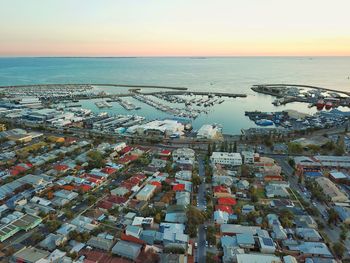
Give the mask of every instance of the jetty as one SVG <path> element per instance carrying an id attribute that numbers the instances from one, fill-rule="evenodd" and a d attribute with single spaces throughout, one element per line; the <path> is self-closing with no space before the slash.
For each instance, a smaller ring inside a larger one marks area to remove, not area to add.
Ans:
<path id="1" fill-rule="evenodd" d="M 252 90 L 257 91 L 255 92 L 265 93 L 261 91 L 263 90 L 261 89 L 268 88 L 266 89 L 283 88 L 291 87 L 302 88 L 307 88 L 314 89 L 322 91 L 326 91 L 340 93 L 350 96 L 350 92 L 333 89 L 315 86 L 300 84 L 256 84 L 252 86 Z M 266 93 L 267 94 L 271 95 L 268 92 L 267 90 Z M 271 93 L 274 95 L 276 94 Z"/>

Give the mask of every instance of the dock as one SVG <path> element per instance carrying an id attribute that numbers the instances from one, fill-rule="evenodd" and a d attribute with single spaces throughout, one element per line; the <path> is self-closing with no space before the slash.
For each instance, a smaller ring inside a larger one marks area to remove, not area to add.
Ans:
<path id="1" fill-rule="evenodd" d="M 257 85 L 253 85 L 252 90 L 256 91 L 257 90 L 260 88 L 266 87 L 267 88 L 272 88 L 277 87 L 275 88 L 282 87 L 287 87 L 306 88 L 316 89 L 322 91 L 326 91 L 340 93 L 350 96 L 350 92 L 342 91 L 334 89 L 327 88 L 315 86 L 300 84 L 255 84 Z M 268 94 L 267 92 L 266 94 Z"/>

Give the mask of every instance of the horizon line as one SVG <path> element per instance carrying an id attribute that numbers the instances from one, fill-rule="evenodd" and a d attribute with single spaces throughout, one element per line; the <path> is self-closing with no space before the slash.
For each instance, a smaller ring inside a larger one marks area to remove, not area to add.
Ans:
<path id="1" fill-rule="evenodd" d="M 338 58 L 350 57 L 350 55 L 193 55 L 195 56 L 189 55 L 175 55 L 153 56 L 87 56 L 69 56 L 65 55 L 61 56 L 46 56 L 48 55 L 42 56 L 4 56 L 0 55 L 0 58 L 107 58 L 105 59 L 112 58 L 198 58 L 202 59 L 211 58 L 259 58 L 257 57 L 266 58 L 286 58 L 290 57 L 311 58 L 315 58 L 340 57 Z"/>

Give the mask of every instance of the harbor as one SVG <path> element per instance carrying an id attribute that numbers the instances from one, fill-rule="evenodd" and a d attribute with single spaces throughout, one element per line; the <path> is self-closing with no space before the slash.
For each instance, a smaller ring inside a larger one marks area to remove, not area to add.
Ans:
<path id="1" fill-rule="evenodd" d="M 348 92 L 340 91 L 332 89 L 324 88 L 313 86 L 306 85 L 286 84 L 262 84 L 260 85 L 253 85 L 252 90 L 258 93 L 270 95 L 276 98 L 272 103 L 276 106 L 285 105 L 294 102 L 298 102 L 307 103 L 310 108 L 315 107 L 319 110 L 324 110 L 322 109 L 331 110 L 332 108 L 343 107 L 350 107 L 350 93 Z"/>
<path id="2" fill-rule="evenodd" d="M 60 96 L 46 100 L 42 95 L 50 86 L 40 86 L 36 94 L 33 85 L 21 91 L 23 87 L 16 87 L 9 89 L 0 89 L 2 97 L 0 108 L 12 118 L 17 118 L 21 112 L 26 115 L 29 110 L 41 110 L 55 109 L 61 112 L 57 115 L 67 116 L 60 121 L 56 121 L 54 125 L 68 127 L 72 125 L 77 126 L 76 120 L 81 118 L 89 123 L 86 112 L 95 116 L 106 115 L 113 119 L 102 121 L 94 126 L 86 125 L 92 129 L 102 132 L 116 132 L 116 134 L 124 134 L 128 128 L 137 125 L 142 125 L 150 121 L 178 118 L 183 119 L 190 123 L 195 134 L 203 125 L 210 123 L 220 123 L 223 127 L 223 134 L 240 134 L 241 129 L 279 127 L 289 129 L 288 122 L 274 120 L 267 116 L 256 119 L 244 118 L 245 113 L 256 111 L 256 104 L 264 112 L 281 112 L 294 109 L 305 113 L 311 116 L 322 109 L 331 113 L 335 108 L 330 103 L 330 96 L 326 97 L 320 101 L 317 91 L 310 91 L 306 94 L 316 94 L 312 103 L 300 99 L 295 101 L 294 97 L 303 98 L 297 94 L 304 94 L 295 87 L 287 88 L 285 92 L 295 96 L 285 97 L 281 96 L 274 98 L 270 96 L 263 97 L 234 93 L 193 91 L 182 89 L 166 89 L 146 88 L 131 86 L 120 88 L 115 86 L 101 87 L 93 85 L 87 85 L 81 86 L 77 84 L 77 91 L 70 84 L 65 91 L 64 85 L 55 86 L 51 87 L 60 90 Z M 340 96 L 335 96 L 337 92 L 333 91 L 331 95 L 333 96 L 332 103 L 336 104 Z M 66 118 L 72 114 L 79 118 L 72 121 Z M 292 100 L 287 103 L 282 102 L 286 98 Z M 280 104 L 276 103 L 276 99 L 281 100 Z M 121 93 L 113 93 L 114 89 Z M 125 119 L 118 118 L 125 115 Z M 344 111 L 341 106 L 337 108 Z M 297 123 L 296 127 L 302 126 Z"/>

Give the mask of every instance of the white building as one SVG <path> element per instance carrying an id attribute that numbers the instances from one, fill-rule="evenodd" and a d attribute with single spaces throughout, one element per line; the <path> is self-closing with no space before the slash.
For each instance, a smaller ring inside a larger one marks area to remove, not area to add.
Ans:
<path id="1" fill-rule="evenodd" d="M 212 164 L 219 164 L 226 165 L 237 166 L 242 165 L 242 158 L 240 154 L 238 153 L 219 152 L 213 152 L 210 158 Z"/>
<path id="2" fill-rule="evenodd" d="M 195 160 L 195 152 L 193 149 L 187 148 L 180 148 L 175 150 L 174 150 L 172 154 L 174 162 L 180 163 L 183 164 L 193 164 Z"/>
<path id="3" fill-rule="evenodd" d="M 156 186 L 154 185 L 149 184 L 145 185 L 141 191 L 136 195 L 136 199 L 138 200 L 142 200 L 146 201 L 150 200 L 156 190 Z"/>
<path id="4" fill-rule="evenodd" d="M 248 151 L 242 151 L 243 160 L 245 164 L 254 164 L 254 152 Z"/>
<path id="5" fill-rule="evenodd" d="M 208 139 L 212 139 L 221 134 L 221 128 L 220 128 L 217 126 L 206 124 L 205 124 L 198 130 L 197 134 L 197 138 Z"/>
<path id="6" fill-rule="evenodd" d="M 167 120 L 156 120 L 140 125 L 135 125 L 128 128 L 126 132 L 132 134 L 137 133 L 140 135 L 155 135 L 153 134 L 170 136 L 172 134 L 177 133 L 181 135 L 183 134 L 184 129 L 184 125 L 181 123 L 175 120 L 171 120 L 165 119 Z"/>

